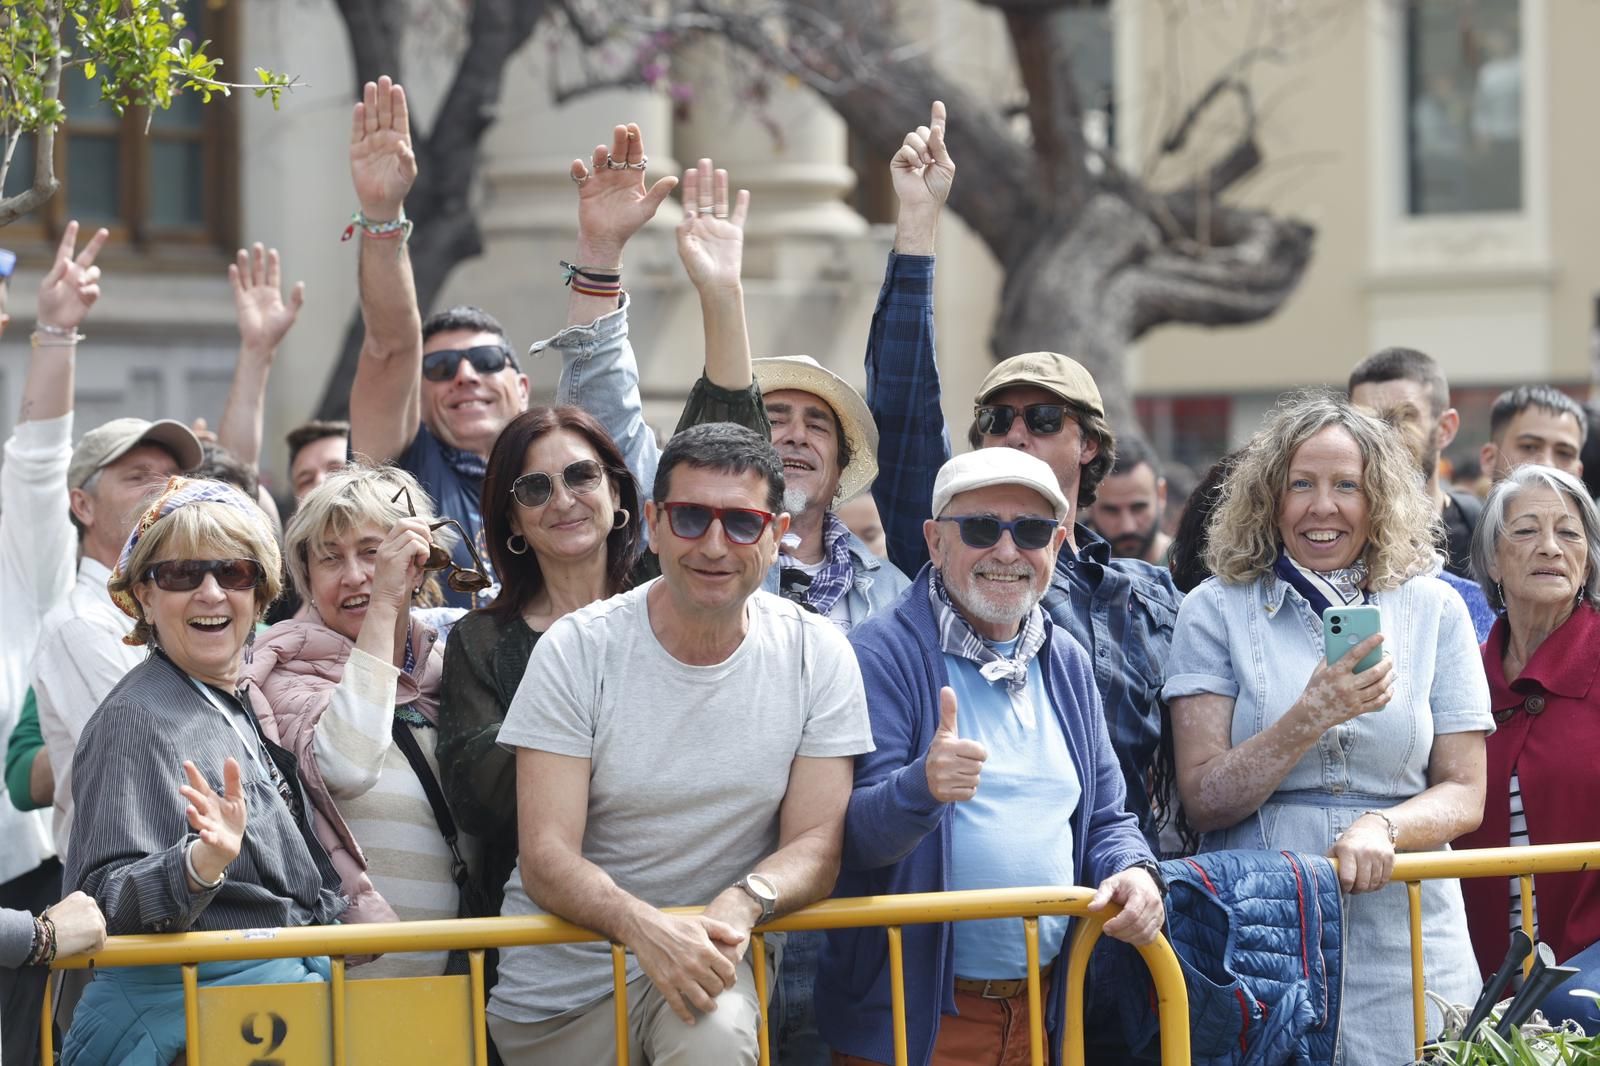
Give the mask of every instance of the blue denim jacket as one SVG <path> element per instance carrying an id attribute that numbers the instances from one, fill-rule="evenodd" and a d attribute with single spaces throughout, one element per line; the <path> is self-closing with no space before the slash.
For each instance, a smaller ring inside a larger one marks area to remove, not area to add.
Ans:
<path id="1" fill-rule="evenodd" d="M 628 338 L 627 299 L 625 295 L 619 308 L 584 326 L 571 326 L 529 348 L 535 355 L 551 349 L 561 354 L 562 364 L 556 403 L 576 405 L 591 413 L 611 433 L 638 485 L 641 502 L 650 498 L 661 449 L 643 416 L 638 363 Z M 850 628 L 893 603 L 911 582 L 900 570 L 878 558 L 852 533 L 847 544 L 855 562 L 853 587 L 845 599 Z M 756 386 L 745 392 L 729 392 L 700 378 L 679 427 L 700 422 L 729 420 L 770 433 Z M 774 563 L 763 584 L 764 591 L 779 592 L 780 568 Z"/>

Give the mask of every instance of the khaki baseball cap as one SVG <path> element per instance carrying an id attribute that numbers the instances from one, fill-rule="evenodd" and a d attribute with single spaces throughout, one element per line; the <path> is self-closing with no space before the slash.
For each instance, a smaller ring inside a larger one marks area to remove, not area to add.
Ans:
<path id="1" fill-rule="evenodd" d="M 1046 390 L 1065 400 L 1079 404 L 1104 418 L 1104 407 L 1100 393 L 1091 375 L 1081 364 L 1066 355 L 1042 351 L 1017 355 L 1003 360 L 992 369 L 979 388 L 975 402 L 980 405 L 986 403 L 993 394 L 1005 388 L 1015 386 L 1035 386 Z"/>
<path id="2" fill-rule="evenodd" d="M 68 488 L 80 488 L 99 470 L 118 459 L 140 444 L 153 444 L 163 447 L 173 455 L 182 471 L 188 471 L 200 465 L 203 455 L 200 443 L 189 427 L 175 420 L 160 420 L 153 422 L 131 417 L 112 420 L 84 434 L 73 451 L 68 471 Z"/>

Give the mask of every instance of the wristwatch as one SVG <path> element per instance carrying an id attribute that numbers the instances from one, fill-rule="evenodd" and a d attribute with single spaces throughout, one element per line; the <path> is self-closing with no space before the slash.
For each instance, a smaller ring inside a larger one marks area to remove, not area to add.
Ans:
<path id="1" fill-rule="evenodd" d="M 1136 868 L 1145 871 L 1156 885 L 1162 899 L 1165 900 L 1169 892 L 1169 886 L 1162 874 L 1158 863 L 1150 860 L 1146 860 L 1133 864 L 1130 868 Z"/>
<path id="2" fill-rule="evenodd" d="M 778 895 L 776 887 L 770 879 L 758 873 L 750 873 L 738 881 L 734 886 L 745 892 L 761 906 L 761 912 L 757 924 L 763 924 L 770 920 L 775 913 L 778 902 Z"/>

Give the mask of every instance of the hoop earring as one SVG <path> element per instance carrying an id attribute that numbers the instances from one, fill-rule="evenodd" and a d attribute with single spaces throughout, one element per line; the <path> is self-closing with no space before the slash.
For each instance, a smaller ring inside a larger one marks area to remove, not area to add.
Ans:
<path id="1" fill-rule="evenodd" d="M 626 527 L 631 518 L 629 510 L 619 508 L 615 511 L 612 530 L 620 530 Z"/>
<path id="2" fill-rule="evenodd" d="M 514 533 L 507 538 L 506 545 L 508 551 L 515 555 L 523 555 L 528 552 L 529 546 L 526 540 L 522 535 Z"/>

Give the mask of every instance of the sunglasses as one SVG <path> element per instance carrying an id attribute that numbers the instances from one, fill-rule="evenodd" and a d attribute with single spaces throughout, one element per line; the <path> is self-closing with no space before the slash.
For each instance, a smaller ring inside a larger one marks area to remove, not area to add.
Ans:
<path id="1" fill-rule="evenodd" d="M 466 358 L 477 372 L 484 375 L 497 373 L 509 365 L 516 365 L 512 352 L 505 345 L 483 345 L 462 349 L 441 349 L 425 354 L 422 361 L 422 375 L 424 379 L 436 382 L 448 381 L 455 377 L 462 359 Z"/>
<path id="2" fill-rule="evenodd" d="M 154 582 L 160 590 L 172 592 L 186 592 L 195 590 L 202 584 L 207 574 L 213 574 L 222 589 L 242 591 L 256 588 L 263 579 L 263 569 L 257 561 L 245 559 L 227 559 L 223 560 L 171 560 L 151 565 L 144 573 L 143 580 Z"/>
<path id="3" fill-rule="evenodd" d="M 746 545 L 755 543 L 775 517 L 773 513 L 761 510 L 741 508 L 720 508 L 688 502 L 668 502 L 663 504 L 672 532 L 681 539 L 694 540 L 705 535 L 713 520 L 720 520 L 727 540 L 735 544 Z"/>
<path id="4" fill-rule="evenodd" d="M 555 477 L 559 477 L 571 494 L 590 494 L 598 488 L 603 478 L 604 469 L 601 463 L 595 460 L 579 460 L 568 465 L 555 476 L 542 472 L 532 472 L 518 477 L 511 486 L 511 493 L 518 504 L 527 508 L 535 508 L 546 504 L 553 494 Z"/>
<path id="5" fill-rule="evenodd" d="M 462 568 L 456 563 L 447 549 L 430 541 L 429 556 L 423 567 L 425 572 L 448 571 L 445 581 L 449 588 L 459 593 L 468 594 L 479 592 L 493 584 L 485 573 L 484 564 L 466 530 L 454 519 L 447 518 L 431 523 L 428 528 L 430 532 L 445 528 L 451 528 L 458 534 L 473 560 L 474 569 Z M 391 499 L 392 504 L 404 497 L 409 516 L 415 519 L 416 515 L 407 487 L 402 486 Z"/>
<path id="6" fill-rule="evenodd" d="M 983 549 L 995 546 L 1005 531 L 1010 531 L 1014 543 L 1019 550 L 1037 550 L 1047 546 L 1059 525 L 1056 519 L 1033 516 L 1025 516 L 1007 521 L 988 515 L 943 516 L 937 520 L 958 523 L 961 540 L 969 547 Z"/>
<path id="7" fill-rule="evenodd" d="M 1027 428 L 1032 435 L 1051 435 L 1061 432 L 1068 414 L 1068 409 L 1065 405 L 1056 403 L 1042 403 L 1025 406 L 1021 411 Z M 979 405 L 974 412 L 978 432 L 987 436 L 1000 436 L 1009 433 L 1018 413 L 1016 408 L 1000 405 Z"/>

